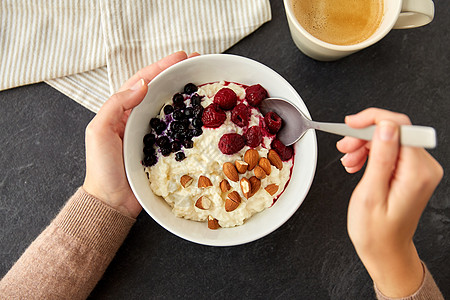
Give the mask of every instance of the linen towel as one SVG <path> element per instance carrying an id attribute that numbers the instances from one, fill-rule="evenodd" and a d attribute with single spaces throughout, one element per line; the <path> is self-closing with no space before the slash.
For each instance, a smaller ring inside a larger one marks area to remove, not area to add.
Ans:
<path id="1" fill-rule="evenodd" d="M 271 19 L 270 4 L 268 0 L 137 0 L 133 1 L 111 0 L 2 0 L 0 4 L 0 90 L 43 81 L 60 91 L 92 111 L 97 112 L 103 103 L 132 75 L 141 68 L 175 51 L 183 50 L 189 53 L 196 51 L 202 54 L 221 53 Z"/>

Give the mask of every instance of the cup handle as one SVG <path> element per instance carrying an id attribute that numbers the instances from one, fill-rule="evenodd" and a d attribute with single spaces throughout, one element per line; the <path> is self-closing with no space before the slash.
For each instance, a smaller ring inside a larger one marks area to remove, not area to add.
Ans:
<path id="1" fill-rule="evenodd" d="M 433 20 L 434 16 L 434 4 L 432 0 L 403 0 L 401 13 L 400 13 L 396 23 L 393 28 L 396 29 L 403 29 L 419 27 L 425 25 L 429 23 Z"/>

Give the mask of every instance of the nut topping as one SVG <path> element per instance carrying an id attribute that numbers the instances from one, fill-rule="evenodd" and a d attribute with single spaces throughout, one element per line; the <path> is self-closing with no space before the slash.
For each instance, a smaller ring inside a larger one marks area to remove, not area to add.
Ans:
<path id="1" fill-rule="evenodd" d="M 214 229 L 212 230 L 220 228 L 220 226 L 217 219 L 213 218 L 212 216 L 208 216 L 208 228 L 210 229 Z"/>
<path id="2" fill-rule="evenodd" d="M 248 169 L 249 171 L 253 170 L 256 165 L 258 164 L 259 158 L 259 154 L 257 150 L 253 149 L 248 149 L 244 155 L 244 160 L 247 164 L 248 162 Z"/>
<path id="3" fill-rule="evenodd" d="M 261 181 L 255 176 L 251 176 L 249 180 L 251 185 L 251 189 L 249 194 L 248 197 L 249 198 L 256 194 L 259 190 L 261 186 Z"/>
<path id="4" fill-rule="evenodd" d="M 211 207 L 211 201 L 208 197 L 204 196 L 202 196 L 196 201 L 195 206 L 200 209 L 207 210 Z"/>
<path id="5" fill-rule="evenodd" d="M 268 151 L 268 158 L 271 164 L 275 166 L 277 169 L 281 170 L 283 167 L 282 161 L 280 157 L 276 151 L 272 149 Z"/>
<path id="6" fill-rule="evenodd" d="M 275 184 L 271 184 L 269 185 L 264 189 L 269 193 L 272 197 L 278 190 L 279 186 Z"/>
<path id="7" fill-rule="evenodd" d="M 259 179 L 264 179 L 266 177 L 266 173 L 263 168 L 258 165 L 254 168 L 254 172 L 255 176 Z"/>
<path id="8" fill-rule="evenodd" d="M 222 192 L 228 192 L 226 191 L 230 190 L 231 186 L 230 185 L 226 179 L 223 179 L 220 183 L 220 188 Z"/>
<path id="9" fill-rule="evenodd" d="M 270 162 L 267 158 L 263 157 L 259 160 L 259 166 L 264 170 L 267 175 L 270 175 L 271 173 L 271 166 Z"/>
<path id="10" fill-rule="evenodd" d="M 239 205 L 241 202 L 241 198 L 239 194 L 235 191 L 234 191 L 229 194 L 228 193 L 228 197 L 225 202 L 225 210 L 228 212 L 234 211 Z"/>
<path id="11" fill-rule="evenodd" d="M 249 195 L 251 191 L 251 182 L 245 177 L 240 180 L 240 186 L 243 194 L 245 198 L 249 199 Z"/>
<path id="12" fill-rule="evenodd" d="M 192 184 L 193 180 L 193 178 L 188 175 L 184 175 L 180 178 L 180 182 L 184 189 L 185 188 L 186 188 Z"/>
<path id="13" fill-rule="evenodd" d="M 200 188 L 204 188 L 212 186 L 212 184 L 209 178 L 204 176 L 200 176 L 198 182 L 198 187 Z"/>
<path id="14" fill-rule="evenodd" d="M 236 182 L 239 180 L 239 176 L 236 168 L 232 163 L 228 162 L 225 162 L 223 166 L 223 171 L 226 176 L 227 177 L 232 181 Z"/>
<path id="15" fill-rule="evenodd" d="M 240 160 L 236 160 L 235 163 L 237 171 L 241 174 L 245 173 L 246 172 L 248 167 L 248 163 L 245 162 Z"/>

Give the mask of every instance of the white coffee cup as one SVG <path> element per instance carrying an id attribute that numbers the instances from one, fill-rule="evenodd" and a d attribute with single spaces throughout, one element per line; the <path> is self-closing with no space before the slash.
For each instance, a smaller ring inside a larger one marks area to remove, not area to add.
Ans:
<path id="1" fill-rule="evenodd" d="M 387 35 L 391 29 L 400 29 L 413 28 L 425 25 L 431 22 L 434 16 L 434 4 L 432 0 L 384 0 L 384 14 L 380 24 L 374 34 L 367 39 L 359 43 L 350 45 L 336 45 L 325 42 L 313 36 L 300 25 L 294 14 L 292 4 L 293 0 L 284 0 L 284 4 L 288 22 L 292 38 L 297 47 L 305 54 L 314 59 L 322 61 L 333 61 L 349 55 L 372 45 Z"/>

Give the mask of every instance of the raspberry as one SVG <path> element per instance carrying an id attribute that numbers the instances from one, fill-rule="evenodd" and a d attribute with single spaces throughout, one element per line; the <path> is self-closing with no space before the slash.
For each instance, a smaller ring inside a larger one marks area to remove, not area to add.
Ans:
<path id="1" fill-rule="evenodd" d="M 235 92 L 232 89 L 228 88 L 222 88 L 215 94 L 213 102 L 219 105 L 220 108 L 224 110 L 229 110 L 236 106 L 237 102 L 237 96 Z"/>
<path id="2" fill-rule="evenodd" d="M 246 141 L 246 144 L 250 147 L 254 148 L 260 145 L 262 138 L 261 128 L 258 126 L 252 126 L 246 131 L 244 136 Z"/>
<path id="3" fill-rule="evenodd" d="M 231 115 L 231 121 L 240 127 L 243 127 L 248 126 L 249 120 L 248 111 L 248 107 L 244 104 L 240 104 L 236 106 L 232 109 Z"/>
<path id="4" fill-rule="evenodd" d="M 202 116 L 202 121 L 205 127 L 219 127 L 223 124 L 226 119 L 226 115 L 224 111 L 220 109 L 218 105 L 214 103 L 213 103 L 204 109 Z"/>
<path id="5" fill-rule="evenodd" d="M 220 139 L 218 145 L 218 146 L 220 150 L 223 154 L 233 154 L 238 152 L 239 151 L 245 146 L 245 142 L 244 137 L 236 133 L 227 133 L 229 134 L 224 134 Z"/>
<path id="6" fill-rule="evenodd" d="M 264 119 L 269 132 L 273 134 L 276 134 L 280 129 L 282 125 L 282 119 L 274 112 L 269 112 L 265 115 Z"/>
<path id="7" fill-rule="evenodd" d="M 267 92 L 261 85 L 258 84 L 250 86 L 245 89 L 246 95 L 246 99 L 249 104 L 250 105 L 256 107 L 266 98 L 268 97 L 268 93 Z"/>
<path id="8" fill-rule="evenodd" d="M 274 139 L 272 142 L 271 146 L 279 155 L 282 160 L 285 161 L 289 160 L 293 156 L 294 152 L 294 150 L 292 146 L 285 146 L 282 142 L 277 139 Z"/>

